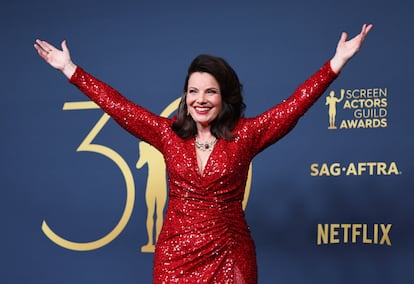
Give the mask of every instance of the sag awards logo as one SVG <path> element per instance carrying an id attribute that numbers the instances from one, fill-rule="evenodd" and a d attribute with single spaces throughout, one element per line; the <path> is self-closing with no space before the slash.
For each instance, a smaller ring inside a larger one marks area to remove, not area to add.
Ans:
<path id="1" fill-rule="evenodd" d="M 369 89 L 341 89 L 339 95 L 332 90 L 326 98 L 325 106 L 328 106 L 329 124 L 328 129 L 333 130 L 339 129 L 384 128 L 388 125 L 387 120 L 388 92 L 387 88 L 373 88 Z"/>
<path id="2" fill-rule="evenodd" d="M 98 249 L 108 244 L 118 237 L 124 229 L 129 221 L 134 207 L 135 193 L 135 184 L 132 171 L 122 156 L 118 154 L 115 150 L 103 145 L 93 142 L 110 118 L 105 112 L 77 148 L 77 152 L 85 151 L 94 153 L 105 156 L 111 160 L 117 167 L 122 174 L 126 185 L 126 200 L 124 209 L 120 219 L 115 227 L 108 233 L 102 237 L 96 240 L 87 242 L 76 242 L 68 240 L 54 232 L 44 219 L 41 228 L 45 235 L 54 243 L 66 249 L 78 251 L 88 251 Z M 147 165 L 148 174 L 145 192 L 146 209 L 146 222 L 145 226 L 147 234 L 147 242 L 141 246 L 141 252 L 147 253 L 154 252 L 155 244 L 163 223 L 163 212 L 166 204 L 167 196 L 166 169 L 163 157 L 160 152 L 145 142 L 140 141 L 138 146 L 139 152 L 139 158 L 135 166 L 138 170 Z M 100 109 L 97 105 L 89 100 L 85 102 L 68 102 L 64 104 L 63 110 L 79 110 Z M 165 108 L 160 116 L 168 117 L 177 109 L 180 99 L 178 98 Z M 250 165 L 243 203 L 243 208 L 246 207 L 250 191 L 252 172 L 252 166 Z"/>

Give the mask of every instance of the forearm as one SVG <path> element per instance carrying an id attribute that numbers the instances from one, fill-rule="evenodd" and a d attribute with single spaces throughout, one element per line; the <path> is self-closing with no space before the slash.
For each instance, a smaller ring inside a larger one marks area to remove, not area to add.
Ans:
<path id="1" fill-rule="evenodd" d="M 75 67 L 75 71 L 70 78 L 70 82 L 97 104 L 121 126 L 130 133 L 154 146 L 160 150 L 162 145 L 163 136 L 162 135 L 162 128 L 169 128 L 169 119 L 160 117 L 150 112 L 122 96 L 118 91 L 112 88 L 112 87 L 96 78 L 79 67 Z M 72 70 L 68 70 L 69 75 Z"/>
<path id="2" fill-rule="evenodd" d="M 69 82 L 76 86 L 79 90 L 87 96 L 98 105 L 115 120 L 127 125 L 121 125 L 125 128 L 134 117 L 128 112 L 134 112 L 134 109 L 139 107 L 125 98 L 116 90 L 109 85 L 86 72 L 80 67 L 76 66 L 73 64 L 62 70 L 65 76 L 69 76 Z"/>
<path id="3" fill-rule="evenodd" d="M 331 60 L 325 63 L 320 69 L 311 76 L 297 88 L 290 98 L 286 100 L 285 104 L 289 106 L 290 112 L 292 116 L 298 118 L 304 114 L 318 99 L 326 90 L 329 86 L 337 77 L 343 65 L 336 65 L 341 63 Z"/>
<path id="4" fill-rule="evenodd" d="M 295 90 L 295 92 L 286 100 L 257 117 L 248 121 L 251 125 L 250 127 L 257 129 L 254 146 L 252 146 L 253 151 L 259 152 L 266 147 L 274 143 L 288 133 L 296 124 L 300 118 L 318 99 L 326 90 L 333 81 L 337 78 L 338 74 L 334 72 L 328 61 L 318 71 L 311 76 Z"/>

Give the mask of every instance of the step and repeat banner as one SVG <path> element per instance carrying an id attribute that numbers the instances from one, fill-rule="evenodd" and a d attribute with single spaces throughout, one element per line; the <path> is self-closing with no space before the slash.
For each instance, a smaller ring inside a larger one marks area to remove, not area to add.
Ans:
<path id="1" fill-rule="evenodd" d="M 287 98 L 295 88 L 333 56 L 341 31 L 347 31 L 350 37 L 358 33 L 363 23 L 373 23 L 374 27 L 360 52 L 343 70 L 337 79 L 288 135 L 253 159 L 244 202 L 246 217 L 256 244 L 260 283 L 412 283 L 414 224 L 414 156 L 412 71 L 413 61 L 412 15 L 413 5 L 410 1 L 282 1 L 100 1 L 79 0 L 65 1 L 11 1 L 1 7 L 2 60 L 1 139 L 1 212 L 5 223 L 2 227 L 1 283 L 151 283 L 153 254 L 168 198 L 165 167 L 162 157 L 154 148 L 128 134 L 82 94 L 61 74 L 42 61 L 32 46 L 38 37 L 58 46 L 66 38 L 74 62 L 118 90 L 129 99 L 162 116 L 173 117 L 183 86 L 187 67 L 196 55 L 205 53 L 223 57 L 234 67 L 243 83 L 247 117 L 255 116 Z"/>

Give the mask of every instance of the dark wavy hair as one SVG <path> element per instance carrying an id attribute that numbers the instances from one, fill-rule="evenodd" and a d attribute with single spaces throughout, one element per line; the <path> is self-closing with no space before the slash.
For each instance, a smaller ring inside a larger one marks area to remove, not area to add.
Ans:
<path id="1" fill-rule="evenodd" d="M 221 110 L 218 115 L 211 124 L 211 131 L 214 136 L 218 138 L 223 138 L 230 141 L 233 137 L 232 131 L 235 127 L 239 119 L 244 116 L 244 111 L 246 106 L 243 100 L 242 91 L 243 87 L 236 73 L 233 69 L 223 58 L 203 54 L 196 57 L 189 66 L 184 86 L 183 94 L 180 101 L 177 113 L 177 118 L 172 125 L 173 131 L 179 136 L 184 139 L 194 137 L 197 133 L 196 124 L 193 119 L 188 113 L 186 98 L 189 78 L 193 72 L 205 72 L 211 74 L 217 81 L 219 85 L 222 99 L 222 105 Z"/>

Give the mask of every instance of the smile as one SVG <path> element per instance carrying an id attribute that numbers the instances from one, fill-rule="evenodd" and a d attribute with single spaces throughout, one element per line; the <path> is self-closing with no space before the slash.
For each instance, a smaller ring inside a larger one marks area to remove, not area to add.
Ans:
<path id="1" fill-rule="evenodd" d="M 211 108 L 209 107 L 194 107 L 195 111 L 200 114 L 204 114 L 208 112 Z"/>

